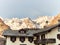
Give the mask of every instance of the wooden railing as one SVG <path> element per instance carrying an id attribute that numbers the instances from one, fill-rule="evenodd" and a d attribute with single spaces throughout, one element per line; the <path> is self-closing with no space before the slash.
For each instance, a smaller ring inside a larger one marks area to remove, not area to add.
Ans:
<path id="1" fill-rule="evenodd" d="M 37 44 L 45 44 L 52 43 L 56 43 L 56 40 L 54 39 L 43 39 L 41 40 L 35 40 L 34 43 Z"/>

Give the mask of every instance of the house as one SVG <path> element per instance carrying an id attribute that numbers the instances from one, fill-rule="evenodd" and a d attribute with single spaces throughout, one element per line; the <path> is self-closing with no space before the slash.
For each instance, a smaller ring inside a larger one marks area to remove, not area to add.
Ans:
<path id="1" fill-rule="evenodd" d="M 7 37 L 6 38 L 6 45 L 60 45 L 60 23 L 54 25 L 49 27 L 45 27 L 44 29 L 37 29 L 39 28 L 35 29 L 26 29 L 28 28 L 19 30 L 14 30 L 8 29 L 10 30 L 6 30 L 3 32 L 3 36 Z"/>

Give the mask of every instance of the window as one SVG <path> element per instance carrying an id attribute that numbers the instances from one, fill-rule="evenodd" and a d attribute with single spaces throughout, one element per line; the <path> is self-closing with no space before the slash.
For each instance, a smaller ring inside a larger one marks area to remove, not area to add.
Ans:
<path id="1" fill-rule="evenodd" d="M 41 39 L 45 39 L 45 34 L 42 34 L 41 37 Z"/>
<path id="2" fill-rule="evenodd" d="M 45 34 L 42 34 L 41 36 L 41 40 L 45 39 Z M 44 45 L 46 44 L 41 44 Z"/>
<path id="3" fill-rule="evenodd" d="M 40 36 L 37 36 L 37 39 L 40 39 Z"/>
<path id="4" fill-rule="evenodd" d="M 20 31 L 19 29 L 19 33 L 23 33 L 22 34 L 26 33 L 26 30 L 21 29 Z"/>
<path id="5" fill-rule="evenodd" d="M 19 44 L 22 45 L 28 45 L 26 44 Z"/>
<path id="6" fill-rule="evenodd" d="M 23 43 L 25 41 L 25 37 L 20 37 L 20 39 L 19 40 Z"/>
<path id="7" fill-rule="evenodd" d="M 33 37 L 28 37 L 28 40 L 31 44 L 33 41 Z"/>
<path id="8" fill-rule="evenodd" d="M 58 31 L 60 32 L 60 24 L 58 27 Z"/>
<path id="9" fill-rule="evenodd" d="M 41 44 L 44 45 L 46 44 Z"/>
<path id="10" fill-rule="evenodd" d="M 14 37 L 10 37 L 10 39 L 13 43 L 14 42 L 16 41 L 16 37 L 12 36 Z"/>
<path id="11" fill-rule="evenodd" d="M 59 43 L 58 45 L 60 45 Z"/>
<path id="12" fill-rule="evenodd" d="M 57 39 L 59 39 L 60 41 L 60 34 L 57 34 Z"/>
<path id="13" fill-rule="evenodd" d="M 58 32 L 60 32 L 60 27 L 58 27 Z"/>

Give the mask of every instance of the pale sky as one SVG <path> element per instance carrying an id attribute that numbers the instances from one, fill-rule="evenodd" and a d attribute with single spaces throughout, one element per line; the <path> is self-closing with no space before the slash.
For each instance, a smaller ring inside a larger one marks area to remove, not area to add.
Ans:
<path id="1" fill-rule="evenodd" d="M 60 0 L 0 0 L 0 16 L 4 18 L 14 18 L 12 17 L 22 18 L 26 17 L 35 18 L 39 16 L 45 16 L 45 15 L 49 16 L 53 16 L 59 13 L 60 13 Z"/>

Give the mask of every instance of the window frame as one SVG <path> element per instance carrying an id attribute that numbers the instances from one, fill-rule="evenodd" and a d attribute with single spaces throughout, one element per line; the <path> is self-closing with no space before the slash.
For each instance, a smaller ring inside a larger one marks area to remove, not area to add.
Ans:
<path id="1" fill-rule="evenodd" d="M 57 34 L 57 39 L 59 39 L 60 41 L 60 34 Z"/>
<path id="2" fill-rule="evenodd" d="M 11 36 L 10 39 L 10 41 L 15 42 L 16 41 L 16 37 L 15 36 Z"/>
<path id="3" fill-rule="evenodd" d="M 25 37 L 20 37 L 19 40 L 23 43 L 25 41 Z"/>
<path id="4" fill-rule="evenodd" d="M 32 37 L 28 37 L 28 41 L 31 43 L 32 43 L 34 38 Z"/>

